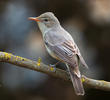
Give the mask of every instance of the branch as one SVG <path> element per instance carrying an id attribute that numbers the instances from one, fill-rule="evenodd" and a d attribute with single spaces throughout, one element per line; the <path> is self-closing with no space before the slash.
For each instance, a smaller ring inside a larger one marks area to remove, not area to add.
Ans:
<path id="1" fill-rule="evenodd" d="M 40 58 L 39 57 L 38 61 L 33 61 L 29 59 L 24 58 L 19 56 L 16 56 L 10 53 L 2 52 L 0 50 L 0 62 L 6 62 L 14 65 L 18 65 L 17 66 L 26 68 L 36 71 L 42 72 L 51 76 L 52 76 L 63 79 L 63 80 L 70 81 L 70 79 L 69 75 L 66 71 L 56 68 L 55 70 L 54 68 L 44 64 L 45 63 L 42 63 Z M 84 76 L 82 76 L 82 81 L 85 85 L 91 87 L 89 88 L 94 88 L 107 91 L 110 91 L 110 82 L 108 82 L 101 80 L 96 80 L 88 78 Z"/>

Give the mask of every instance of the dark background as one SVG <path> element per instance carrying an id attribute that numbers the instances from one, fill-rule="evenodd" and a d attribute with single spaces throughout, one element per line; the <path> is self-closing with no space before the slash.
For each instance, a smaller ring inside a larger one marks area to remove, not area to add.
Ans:
<path id="1" fill-rule="evenodd" d="M 110 65 L 109 61 L 110 53 L 110 0 L 0 0 L 0 51 L 10 52 L 10 53 L 37 61 L 38 57 L 41 57 L 43 62 L 47 64 L 54 64 L 56 61 L 48 55 L 48 54 L 45 50 L 42 40 L 41 34 L 36 23 L 28 20 L 27 18 L 33 16 L 38 16 L 43 13 L 49 11 L 53 12 L 58 18 L 64 28 L 71 34 L 78 45 L 82 54 L 88 65 L 89 69 L 80 68 L 81 72 L 85 75 L 91 78 L 105 80 L 110 82 Z M 89 88 L 85 87 L 86 92 L 85 96 L 76 96 L 73 89 L 72 84 L 66 82 L 62 80 L 51 77 L 42 73 L 37 72 L 22 68 L 12 65 L 0 62 L 0 100 L 95 100 L 99 99 L 102 100 L 106 99 L 110 99 L 110 92 L 107 92 L 99 90 Z M 57 66 L 58 67 L 64 69 L 64 63 Z"/>

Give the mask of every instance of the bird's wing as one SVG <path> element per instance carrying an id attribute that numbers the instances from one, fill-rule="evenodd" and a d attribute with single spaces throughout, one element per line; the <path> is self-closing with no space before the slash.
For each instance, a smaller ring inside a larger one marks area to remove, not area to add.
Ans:
<path id="1" fill-rule="evenodd" d="M 88 67 L 83 58 L 81 55 L 81 54 L 77 46 L 71 36 L 71 35 L 64 31 L 60 33 L 62 33 L 63 34 L 59 34 L 59 30 L 57 34 L 56 30 L 54 34 L 53 32 L 54 31 L 50 32 L 47 34 L 45 34 L 44 39 L 44 40 L 47 45 L 49 49 L 50 47 L 50 51 L 51 50 L 55 53 L 57 57 L 66 62 L 72 64 L 70 63 L 75 64 L 76 62 L 75 58 L 74 56 L 78 57 L 83 65 L 88 68 Z"/>
<path id="2" fill-rule="evenodd" d="M 84 67 L 85 66 L 87 69 L 88 67 L 80 52 L 79 49 L 76 44 L 71 41 L 67 41 L 65 45 L 67 48 L 71 49 L 72 53 L 74 53 L 76 56 L 77 54 L 80 60 Z"/>
<path id="3" fill-rule="evenodd" d="M 81 55 L 82 54 L 78 54 L 78 58 L 79 57 L 81 62 L 83 65 L 84 66 L 87 68 L 88 68 L 88 66 L 85 61 Z"/>
<path id="4" fill-rule="evenodd" d="M 51 45 L 50 43 L 46 43 L 46 44 L 51 51 L 54 52 L 54 53 L 58 58 L 67 63 L 71 65 L 76 64 L 76 61 L 74 57 L 72 57 L 76 54 L 75 53 L 71 48 L 72 47 L 70 47 L 65 43 L 67 42 L 63 42 L 63 43 L 55 45 Z"/>
<path id="5" fill-rule="evenodd" d="M 48 48 L 54 52 L 58 58 L 59 58 L 67 63 L 71 65 L 72 64 L 76 64 L 76 60 L 74 56 L 79 57 L 82 64 L 86 67 L 88 67 L 80 53 L 80 52 L 76 44 L 71 40 L 66 40 L 55 44 L 51 44 L 53 43 L 49 41 L 45 41 L 47 46 L 48 46 Z"/>

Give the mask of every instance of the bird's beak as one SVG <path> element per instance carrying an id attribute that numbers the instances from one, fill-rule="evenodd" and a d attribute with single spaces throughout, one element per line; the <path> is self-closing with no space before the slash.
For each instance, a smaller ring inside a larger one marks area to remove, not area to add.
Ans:
<path id="1" fill-rule="evenodd" d="M 39 22 L 39 20 L 40 22 L 39 17 L 30 17 L 27 19 Z"/>

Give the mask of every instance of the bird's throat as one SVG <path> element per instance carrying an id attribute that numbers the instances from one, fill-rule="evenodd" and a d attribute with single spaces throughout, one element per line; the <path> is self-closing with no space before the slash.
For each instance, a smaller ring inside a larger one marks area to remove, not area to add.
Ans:
<path id="1" fill-rule="evenodd" d="M 44 37 L 46 33 L 50 31 L 51 30 L 53 29 L 51 28 L 46 27 L 46 25 L 42 23 L 38 22 L 38 25 L 41 32 L 43 36 Z"/>

